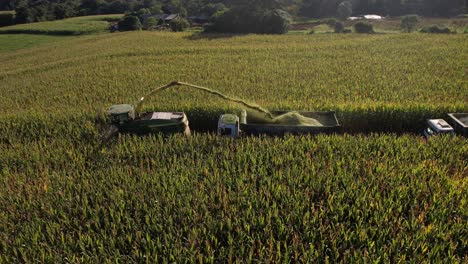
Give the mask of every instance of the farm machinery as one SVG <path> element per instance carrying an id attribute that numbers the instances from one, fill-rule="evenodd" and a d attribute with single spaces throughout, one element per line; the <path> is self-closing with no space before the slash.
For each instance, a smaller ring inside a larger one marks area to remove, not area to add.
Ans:
<path id="1" fill-rule="evenodd" d="M 120 132 L 137 134 L 141 135 L 154 132 L 169 133 L 184 133 L 188 136 L 190 133 L 189 123 L 186 115 L 182 112 L 148 112 L 135 115 L 135 111 L 132 105 L 124 104 L 119 105 L 114 105 L 108 109 L 107 113 L 113 126 Z"/>
<path id="2" fill-rule="evenodd" d="M 338 133 L 341 127 L 333 111 L 317 112 L 293 111 L 268 111 L 256 105 L 250 104 L 240 99 L 229 97 L 217 91 L 204 87 L 182 82 L 175 81 L 153 90 L 142 98 L 135 107 L 128 104 L 113 105 L 106 111 L 111 124 L 103 136 L 106 140 L 119 132 L 124 133 L 131 133 L 141 135 L 151 133 L 161 133 L 165 134 L 182 133 L 189 137 L 190 133 L 189 121 L 185 113 L 181 112 L 141 112 L 146 99 L 164 90 L 178 86 L 186 86 L 212 94 L 222 98 L 242 105 L 252 111 L 242 110 L 239 115 L 233 114 L 224 114 L 219 117 L 217 127 L 217 133 L 224 136 L 237 137 L 244 135 L 256 135 L 265 134 L 270 135 L 301 134 Z M 426 138 L 441 134 L 459 134 L 468 137 L 468 113 L 451 113 L 447 122 L 442 119 L 427 119 L 427 128 L 422 132 Z"/>
<path id="3" fill-rule="evenodd" d="M 331 133 L 337 132 L 340 126 L 334 112 L 300 112 L 274 111 L 270 112 L 258 106 L 250 104 L 242 100 L 230 97 L 216 91 L 208 88 L 181 82 L 175 81 L 155 89 L 140 99 L 139 103 L 134 107 L 129 104 L 120 104 L 111 106 L 107 111 L 107 115 L 111 123 L 110 127 L 103 136 L 106 140 L 119 132 L 124 133 L 131 133 L 141 135 L 151 133 L 162 133 L 166 134 L 183 133 L 188 136 L 190 133 L 189 121 L 185 113 L 181 112 L 141 112 L 146 99 L 160 92 L 175 86 L 186 86 L 203 91 L 242 105 L 259 114 L 247 116 L 247 111 L 242 110 L 240 116 L 232 114 L 227 114 L 221 115 L 218 121 L 218 134 L 232 137 L 236 137 L 246 134 L 259 134 L 282 135 L 286 133 L 301 134 Z"/>
<path id="4" fill-rule="evenodd" d="M 307 134 L 330 133 L 334 133 L 339 132 L 340 125 L 336 117 L 335 112 L 331 111 L 321 112 L 311 112 L 301 111 L 297 112 L 281 111 L 271 111 L 271 114 L 276 117 L 273 121 L 253 115 L 254 116 L 248 116 L 246 110 L 241 110 L 240 119 L 237 115 L 231 114 L 227 114 L 221 115 L 218 121 L 218 134 L 233 137 L 237 137 L 241 135 L 259 135 L 264 134 L 268 135 L 281 136 L 287 134 Z M 312 120 L 314 122 L 306 122 Z"/>
<path id="5" fill-rule="evenodd" d="M 456 133 L 464 137 L 468 137 L 468 113 L 450 113 L 446 116 L 448 116 L 448 122 L 443 119 L 427 119 L 427 127 L 424 129 L 423 134 L 427 139 L 433 136 L 444 134 L 454 135 Z"/>

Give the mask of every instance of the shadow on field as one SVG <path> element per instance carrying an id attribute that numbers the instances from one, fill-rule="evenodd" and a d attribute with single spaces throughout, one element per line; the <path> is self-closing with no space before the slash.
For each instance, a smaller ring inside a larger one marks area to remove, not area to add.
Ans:
<path id="1" fill-rule="evenodd" d="M 239 36 L 244 36 L 247 34 L 241 34 L 227 33 L 221 34 L 223 33 L 208 33 L 198 32 L 200 33 L 195 33 L 191 35 L 184 37 L 185 39 L 190 40 L 211 40 L 222 39 L 226 39 Z"/>

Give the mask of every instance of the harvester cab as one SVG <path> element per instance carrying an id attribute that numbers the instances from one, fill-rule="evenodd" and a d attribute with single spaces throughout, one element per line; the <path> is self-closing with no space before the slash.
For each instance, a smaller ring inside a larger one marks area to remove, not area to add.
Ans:
<path id="1" fill-rule="evenodd" d="M 112 124 L 119 126 L 129 122 L 135 119 L 135 114 L 133 106 L 128 104 L 120 104 L 118 105 L 114 105 L 110 107 L 107 111 L 107 115 L 109 118 Z"/>

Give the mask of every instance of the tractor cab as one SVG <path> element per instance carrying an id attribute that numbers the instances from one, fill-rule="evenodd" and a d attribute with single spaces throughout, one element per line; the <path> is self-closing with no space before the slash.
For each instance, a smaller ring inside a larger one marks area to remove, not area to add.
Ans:
<path id="1" fill-rule="evenodd" d="M 131 133 L 141 135 L 152 133 L 161 133 L 165 134 L 182 133 L 188 136 L 190 135 L 189 123 L 186 115 L 182 112 L 148 112 L 136 114 L 133 106 L 128 104 L 112 105 L 107 111 L 107 114 L 111 122 L 111 124 L 117 128 L 119 132 L 126 133 Z"/>
<path id="2" fill-rule="evenodd" d="M 430 119 L 428 120 L 427 121 L 428 127 L 423 131 L 424 137 L 428 138 L 432 136 L 443 134 L 447 134 L 454 135 L 454 130 L 445 120 L 441 119 Z"/>
<path id="3" fill-rule="evenodd" d="M 239 118 L 237 115 L 231 114 L 223 114 L 225 115 L 221 115 L 218 121 L 218 134 L 224 136 L 234 137 L 238 137 L 239 135 Z"/>

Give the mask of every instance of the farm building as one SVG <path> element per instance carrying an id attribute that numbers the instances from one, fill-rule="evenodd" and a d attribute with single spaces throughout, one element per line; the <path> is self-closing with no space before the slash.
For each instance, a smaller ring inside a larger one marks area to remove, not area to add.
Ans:
<path id="1" fill-rule="evenodd" d="M 170 23 L 171 21 L 180 17 L 182 17 L 178 14 L 164 14 L 160 15 L 144 15 L 143 18 L 142 22 L 144 23 L 147 19 L 151 18 L 155 18 L 158 20 L 158 24 L 161 25 Z"/>
<path id="2" fill-rule="evenodd" d="M 163 14 L 161 15 L 156 15 L 155 17 L 159 19 L 160 23 L 165 24 L 170 22 L 175 19 L 179 18 L 181 16 L 178 14 Z"/>
<path id="3" fill-rule="evenodd" d="M 352 21 L 355 20 L 363 20 L 361 19 L 370 20 L 382 20 L 384 17 L 377 15 L 373 15 L 374 14 L 370 15 L 366 15 L 350 17 L 347 19 Z"/>

